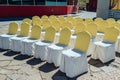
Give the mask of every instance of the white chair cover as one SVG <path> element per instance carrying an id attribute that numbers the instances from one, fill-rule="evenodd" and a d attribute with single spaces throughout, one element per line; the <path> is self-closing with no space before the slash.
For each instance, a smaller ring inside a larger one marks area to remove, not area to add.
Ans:
<path id="1" fill-rule="evenodd" d="M 10 47 L 12 51 L 20 52 L 21 50 L 21 44 L 22 46 L 21 41 L 26 38 L 28 37 L 22 37 L 18 36 L 20 37 L 16 36 L 14 37 L 12 37 L 11 40 L 11 47 Z"/>
<path id="2" fill-rule="evenodd" d="M 74 48 L 75 41 L 76 39 L 76 35 L 71 35 L 70 43 L 69 46 L 70 48 Z"/>
<path id="3" fill-rule="evenodd" d="M 34 56 L 35 58 L 39 58 L 43 61 L 46 60 L 47 56 L 47 50 L 48 52 L 47 47 L 48 46 L 52 43 L 45 41 L 38 41 L 40 42 L 36 42 L 35 45 L 35 52 Z"/>
<path id="4" fill-rule="evenodd" d="M 87 58 L 86 54 L 77 50 L 71 49 L 67 50 L 64 50 L 62 53 L 62 57 L 61 55 L 62 59 L 61 57 L 60 71 L 65 72 L 67 76 L 71 78 L 74 77 L 75 77 L 83 73 L 88 71 L 88 65 Z"/>
<path id="5" fill-rule="evenodd" d="M 61 44 L 57 44 L 55 45 L 51 45 L 47 47 L 48 51 L 47 62 L 50 63 L 55 63 L 53 64 L 57 67 L 60 66 L 61 56 L 63 50 L 68 48 L 66 47 L 68 46 L 59 45 Z"/>
<path id="6" fill-rule="evenodd" d="M 104 33 L 97 33 L 96 36 L 95 41 L 102 41 L 103 39 Z"/>
<path id="7" fill-rule="evenodd" d="M 91 55 L 94 49 L 94 46 L 95 38 L 92 38 L 90 41 L 88 49 L 86 55 L 89 56 Z"/>
<path id="8" fill-rule="evenodd" d="M 1 35 L 0 36 L 0 48 L 3 49 L 10 49 L 10 44 L 11 46 L 10 38 L 12 37 L 17 35 L 15 35 L 3 34 Z"/>
<path id="9" fill-rule="evenodd" d="M 118 36 L 115 46 L 115 51 L 119 53 L 120 53 L 120 36 Z"/>
<path id="10" fill-rule="evenodd" d="M 99 42 L 95 42 L 94 45 L 95 45 L 94 48 L 92 56 L 93 59 L 98 59 L 102 61 L 104 63 L 105 63 L 113 59 L 115 59 L 115 44 L 113 43 L 100 41 Z"/>
<path id="11" fill-rule="evenodd" d="M 21 41 L 21 54 L 26 55 L 30 55 L 28 56 L 34 55 L 34 44 L 37 40 L 38 42 L 38 39 L 31 39 L 27 38 Z"/>

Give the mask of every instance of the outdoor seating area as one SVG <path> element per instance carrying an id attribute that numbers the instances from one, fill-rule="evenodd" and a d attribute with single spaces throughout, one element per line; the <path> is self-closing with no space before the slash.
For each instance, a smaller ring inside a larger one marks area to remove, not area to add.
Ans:
<path id="1" fill-rule="evenodd" d="M 32 19 L 28 18 L 23 19 L 20 23 L 14 22 L 10 22 L 8 29 L 8 32 L 5 34 L 1 34 L 0 37 L 0 48 L 3 50 L 8 51 L 8 50 L 13 52 L 18 53 L 24 56 L 29 56 L 40 60 L 49 64 L 53 63 L 55 67 L 61 72 L 65 73 L 66 76 L 70 78 L 74 78 L 89 73 L 91 74 L 90 61 L 90 60 L 94 60 L 93 61 L 92 65 L 96 63 L 93 62 L 99 60 L 102 64 L 104 64 L 115 61 L 116 53 L 116 51 L 119 56 L 120 54 L 120 34 L 120 20 L 116 20 L 112 18 L 109 18 L 105 20 L 101 18 L 97 18 L 93 19 L 89 18 L 84 19 L 79 17 L 67 16 L 58 16 L 52 15 L 48 16 L 44 15 L 40 17 L 38 16 L 33 16 Z M 118 80 L 120 79 L 116 79 L 114 80 Z"/>

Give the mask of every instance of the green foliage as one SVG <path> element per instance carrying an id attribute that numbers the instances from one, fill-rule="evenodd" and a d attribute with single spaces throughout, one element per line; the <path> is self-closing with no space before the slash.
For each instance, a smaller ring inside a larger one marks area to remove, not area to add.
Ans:
<path id="1" fill-rule="evenodd" d="M 79 6 L 84 7 L 86 7 L 86 0 L 80 0 L 79 5 Z"/>

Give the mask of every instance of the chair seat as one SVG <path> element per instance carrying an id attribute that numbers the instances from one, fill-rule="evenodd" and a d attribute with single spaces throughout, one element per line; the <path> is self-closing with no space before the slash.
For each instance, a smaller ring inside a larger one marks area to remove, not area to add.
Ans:
<path id="1" fill-rule="evenodd" d="M 99 46 L 102 47 L 108 47 L 112 45 L 112 43 L 110 42 L 98 41 L 99 42 L 95 42 L 94 44 Z"/>
<path id="2" fill-rule="evenodd" d="M 44 41 L 41 41 L 34 43 L 39 46 L 47 46 L 51 44 L 50 42 Z"/>
<path id="3" fill-rule="evenodd" d="M 94 44 L 94 48 L 92 56 L 93 59 L 99 59 L 104 63 L 105 63 L 113 59 L 115 59 L 115 44 L 113 43 L 100 41 L 99 42 L 95 42 Z"/>
<path id="4" fill-rule="evenodd" d="M 21 50 L 21 42 L 22 40 L 28 38 L 26 37 L 20 37 L 22 36 L 18 37 L 20 36 L 14 36 L 16 37 L 12 37 L 11 40 L 11 50 L 18 52 L 22 51 Z"/>
<path id="5" fill-rule="evenodd" d="M 58 50 L 63 50 L 64 48 L 64 46 L 60 45 L 62 46 L 57 45 L 59 46 L 55 45 L 52 45 L 48 47 L 49 49 Z"/>
<path id="6" fill-rule="evenodd" d="M 12 37 L 17 35 L 6 34 L 3 34 L 1 35 L 0 36 L 1 37 Z"/>
<path id="7" fill-rule="evenodd" d="M 38 42 L 38 39 L 34 39 L 26 38 L 27 39 L 23 39 L 21 43 L 21 54 L 26 55 L 31 55 L 29 56 L 34 55 L 34 44 L 37 40 Z"/>
<path id="8" fill-rule="evenodd" d="M 57 68 L 60 64 L 61 58 L 61 54 L 62 50 L 67 49 L 67 46 L 62 45 L 58 44 L 54 45 L 51 45 L 47 47 L 48 51 L 48 55 L 47 60 L 48 63 L 54 63 L 54 64 Z"/>
<path id="9" fill-rule="evenodd" d="M 52 44 L 50 42 L 42 41 L 38 41 L 40 42 L 36 42 L 35 45 L 35 52 L 34 56 L 35 58 L 39 58 L 44 61 L 45 59 L 46 61 L 47 55 L 47 50 L 48 52 L 47 47 L 48 46 Z"/>
<path id="10" fill-rule="evenodd" d="M 11 40 L 21 40 L 29 37 L 16 36 L 14 37 L 12 37 Z"/>
<path id="11" fill-rule="evenodd" d="M 73 49 L 70 49 L 62 51 L 61 62 L 60 67 L 60 71 L 65 72 L 67 76 L 73 78 L 71 77 L 75 77 L 83 73 L 88 71 L 88 67 L 87 58 L 86 54 L 80 51 Z"/>
<path id="12" fill-rule="evenodd" d="M 38 39 L 33 39 L 27 38 L 21 41 L 28 43 L 32 43 L 38 41 Z"/>
<path id="13" fill-rule="evenodd" d="M 10 43 L 11 45 L 10 41 L 10 38 L 16 36 L 16 35 L 3 34 L 1 35 L 0 36 L 0 48 L 5 49 L 10 49 Z"/>

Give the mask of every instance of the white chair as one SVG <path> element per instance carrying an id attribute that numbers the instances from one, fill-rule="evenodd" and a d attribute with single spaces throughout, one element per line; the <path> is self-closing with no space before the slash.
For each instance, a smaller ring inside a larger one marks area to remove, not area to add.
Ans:
<path id="1" fill-rule="evenodd" d="M 10 38 L 11 40 L 11 45 L 10 49 L 13 51 L 20 52 L 21 50 L 21 40 L 25 39 L 25 37 L 26 39 L 29 34 L 30 25 L 27 23 L 22 23 L 21 26 L 20 35 Z"/>
<path id="2" fill-rule="evenodd" d="M 118 33 L 119 35 L 119 30 L 115 27 L 110 27 L 112 28 L 107 28 L 105 31 L 105 33 L 103 41 L 99 41 L 94 43 L 94 48 L 92 56 L 93 59 L 98 59 L 104 63 L 105 63 L 112 60 L 113 59 L 115 59 L 115 43 L 117 39 Z"/>
<path id="3" fill-rule="evenodd" d="M 11 22 L 9 25 L 8 32 L 9 33 L 0 35 L 0 48 L 3 49 L 10 49 L 10 43 L 11 45 L 10 41 L 10 38 L 16 36 L 16 35 L 18 31 L 18 24 L 15 22 Z"/>
<path id="4" fill-rule="evenodd" d="M 56 44 L 51 45 L 47 47 L 48 51 L 47 62 L 50 63 L 54 63 L 55 66 L 59 66 L 60 65 L 61 57 L 61 53 L 64 49 L 68 48 L 68 45 L 70 41 L 71 31 L 67 28 L 65 28 L 61 30 L 60 35 L 59 42 Z"/>
<path id="5" fill-rule="evenodd" d="M 21 54 L 26 55 L 30 55 L 28 56 L 34 55 L 34 43 L 38 41 L 39 41 L 41 33 L 41 27 L 37 25 L 34 25 L 32 28 L 30 37 L 29 37 L 25 39 L 21 40 Z"/>
<path id="6" fill-rule="evenodd" d="M 61 59 L 60 70 L 61 71 L 65 73 L 66 73 L 67 76 L 71 78 L 75 77 L 79 75 L 88 71 L 88 66 L 87 57 L 86 53 L 90 42 L 91 36 L 89 32 L 85 31 L 78 33 L 77 36 L 74 48 L 72 49 L 70 49 L 62 51 Z"/>
<path id="7" fill-rule="evenodd" d="M 35 52 L 34 56 L 35 58 L 39 58 L 44 61 L 45 59 L 46 61 L 47 55 L 47 46 L 51 44 L 53 43 L 51 42 L 54 42 L 56 30 L 52 27 L 49 27 L 47 30 L 46 28 L 45 37 L 43 41 L 36 42 L 35 45 Z"/>
<path id="8" fill-rule="evenodd" d="M 94 45 L 92 44 L 94 44 L 97 32 L 97 25 L 95 23 L 91 22 L 92 23 L 88 23 L 86 26 L 86 31 L 88 31 L 91 35 L 92 36 L 89 46 L 87 54 L 88 56 L 92 54 L 92 52 Z"/>

